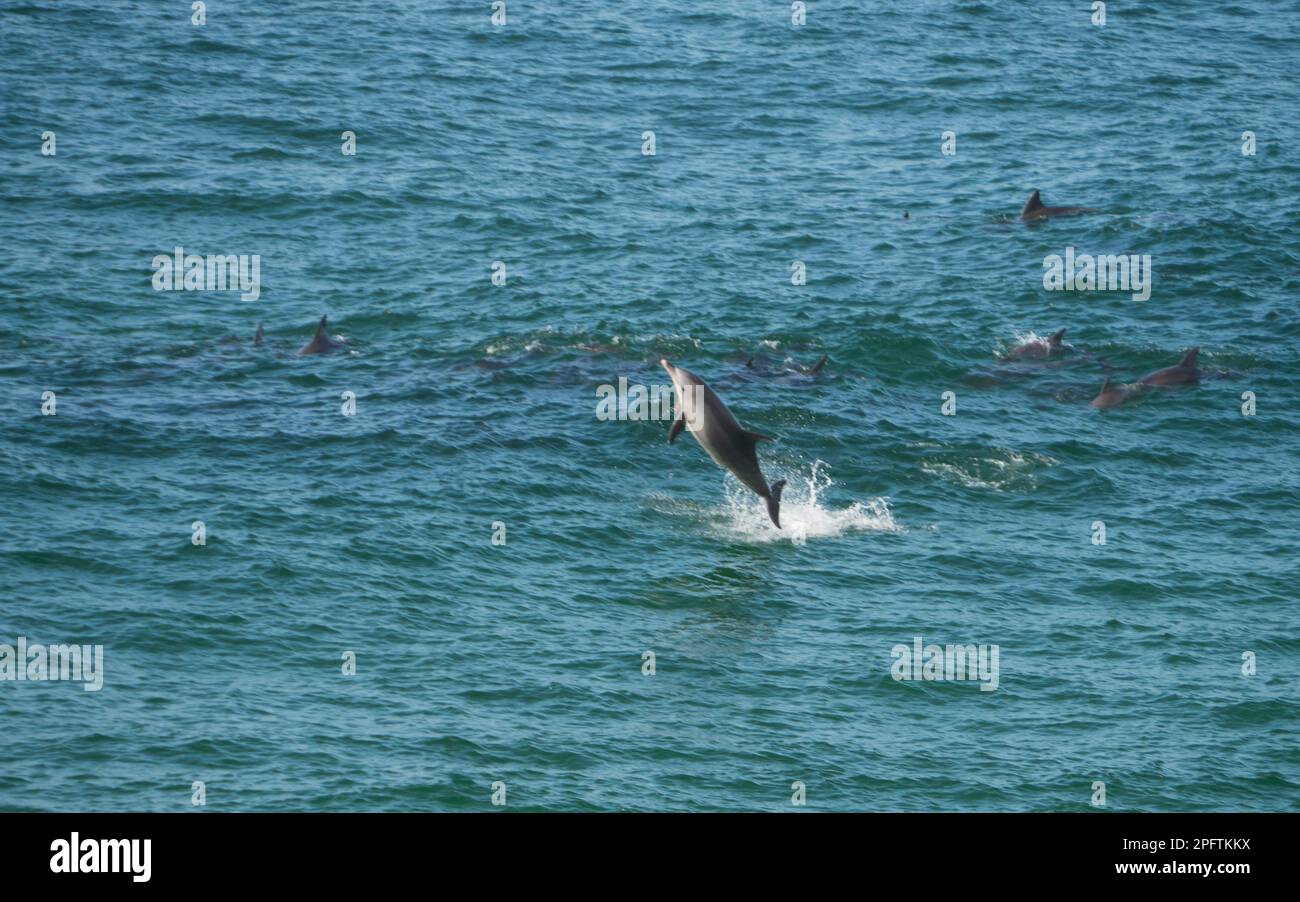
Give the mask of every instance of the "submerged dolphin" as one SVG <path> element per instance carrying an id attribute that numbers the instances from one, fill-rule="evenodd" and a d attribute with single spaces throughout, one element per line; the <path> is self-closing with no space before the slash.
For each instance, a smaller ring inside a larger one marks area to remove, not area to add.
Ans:
<path id="1" fill-rule="evenodd" d="M 1027 221 L 1053 217 L 1100 212 L 1098 209 L 1074 206 L 1046 206 L 1041 202 L 1039 190 L 1035 188 L 1024 207 L 1020 217 L 1021 221 Z"/>
<path id="2" fill-rule="evenodd" d="M 1014 359 L 1029 359 L 1044 358 L 1073 353 L 1073 349 L 1063 343 L 1063 337 L 1066 330 L 1062 328 L 1047 338 L 1040 338 L 1020 344 L 1002 356 L 1003 360 Z"/>
<path id="3" fill-rule="evenodd" d="M 670 428 L 668 439 L 670 445 L 687 426 L 697 441 L 717 464 L 733 473 L 741 482 L 765 500 L 769 516 L 776 527 L 780 530 L 779 513 L 780 499 L 786 481 L 782 479 L 768 485 L 760 470 L 756 452 L 756 442 L 764 440 L 772 440 L 770 436 L 744 429 L 724 403 L 704 381 L 692 373 L 661 358 L 660 363 L 672 379 L 677 407 L 677 415 Z"/>
<path id="4" fill-rule="evenodd" d="M 808 368 L 805 372 L 806 375 L 815 375 L 819 374 L 828 360 L 828 355 L 823 355 L 812 367 Z"/>
<path id="5" fill-rule="evenodd" d="M 297 353 L 303 355 L 327 353 L 345 347 L 342 343 L 332 340 L 329 336 L 327 330 L 327 316 L 322 315 L 313 339 Z"/>
<path id="6" fill-rule="evenodd" d="M 1155 371 L 1142 378 L 1139 383 L 1146 385 L 1165 386 L 1194 384 L 1199 382 L 1202 372 L 1197 366 L 1199 347 L 1188 350 L 1178 364 Z"/>
<path id="7" fill-rule="evenodd" d="M 768 364 L 761 361 L 756 364 L 756 358 L 751 355 L 744 360 L 746 369 L 764 375 L 799 374 L 797 375 L 814 376 L 819 375 L 828 361 L 828 356 L 824 355 L 820 358 L 810 367 L 806 367 L 797 363 L 792 364 L 793 368 L 787 367 L 780 371 L 768 368 Z"/>
<path id="8" fill-rule="evenodd" d="M 1107 377 L 1098 396 L 1090 403 L 1091 407 L 1099 409 L 1108 409 L 1120 406 L 1132 397 L 1140 393 L 1143 387 L 1139 384 L 1114 384 L 1111 379 Z"/>

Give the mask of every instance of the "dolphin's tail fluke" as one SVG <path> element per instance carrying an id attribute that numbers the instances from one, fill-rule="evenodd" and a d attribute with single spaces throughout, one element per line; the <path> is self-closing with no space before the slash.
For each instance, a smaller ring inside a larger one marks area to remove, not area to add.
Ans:
<path id="1" fill-rule="evenodd" d="M 775 526 L 780 529 L 779 513 L 780 501 L 783 489 L 786 484 L 786 480 L 782 479 L 771 484 L 769 490 L 769 494 L 766 500 L 768 512 L 771 519 Z"/>

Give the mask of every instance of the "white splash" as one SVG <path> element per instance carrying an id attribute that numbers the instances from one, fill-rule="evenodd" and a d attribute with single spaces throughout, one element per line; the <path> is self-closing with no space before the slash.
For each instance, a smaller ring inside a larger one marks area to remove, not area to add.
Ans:
<path id="1" fill-rule="evenodd" d="M 830 468 L 818 459 L 807 476 L 788 476 L 780 507 L 781 530 L 776 529 L 768 515 L 765 502 L 728 474 L 725 484 L 727 496 L 724 512 L 724 530 L 729 537 L 755 542 L 792 541 L 800 535 L 806 540 L 838 536 L 855 531 L 901 532 L 902 528 L 894 520 L 887 498 L 881 497 L 853 503 L 846 508 L 832 509 L 823 505 L 822 497 L 834 483 L 825 471 Z"/>

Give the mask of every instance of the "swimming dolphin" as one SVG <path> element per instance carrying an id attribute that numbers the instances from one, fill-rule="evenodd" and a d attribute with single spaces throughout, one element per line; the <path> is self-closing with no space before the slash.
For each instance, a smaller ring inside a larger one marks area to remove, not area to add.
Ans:
<path id="1" fill-rule="evenodd" d="M 1197 366 L 1199 348 L 1193 348 L 1185 354 L 1178 364 L 1155 371 L 1145 376 L 1136 383 L 1115 386 L 1108 378 L 1099 394 L 1091 403 L 1093 408 L 1105 409 L 1118 406 L 1131 398 L 1150 390 L 1154 386 L 1164 387 L 1197 384 L 1203 373 Z"/>
<path id="2" fill-rule="evenodd" d="M 1188 351 L 1177 365 L 1154 371 L 1141 379 L 1140 383 L 1145 385 L 1166 386 L 1194 384 L 1199 382 L 1202 372 L 1197 366 L 1199 347 Z"/>
<path id="3" fill-rule="evenodd" d="M 1090 403 L 1091 407 L 1099 409 L 1108 409 L 1120 406 L 1140 392 L 1142 386 L 1134 384 L 1117 384 L 1107 377 L 1097 397 Z"/>
<path id="4" fill-rule="evenodd" d="M 263 342 L 264 334 L 263 323 L 259 322 L 253 341 L 255 346 L 260 346 Z"/>
<path id="5" fill-rule="evenodd" d="M 302 355 L 327 353 L 345 347 L 342 343 L 332 340 L 329 336 L 327 330 L 327 317 L 323 315 L 320 320 L 313 339 L 297 353 Z"/>
<path id="6" fill-rule="evenodd" d="M 780 499 L 786 480 L 778 480 L 769 486 L 760 470 L 756 452 L 756 442 L 773 439 L 769 436 L 744 429 L 724 403 L 708 385 L 696 375 L 661 358 L 661 364 L 672 380 L 676 399 L 677 415 L 670 428 L 668 439 L 670 445 L 687 426 L 699 444 L 718 465 L 730 471 L 745 485 L 765 500 L 770 519 L 780 530 L 779 513 Z"/>
<path id="7" fill-rule="evenodd" d="M 1052 207 L 1046 206 L 1041 202 L 1039 190 L 1035 188 L 1024 207 L 1020 217 L 1021 221 L 1028 221 L 1053 217 L 1100 212 L 1098 209 L 1074 206 L 1066 206 Z"/>
<path id="8" fill-rule="evenodd" d="M 1073 353 L 1073 349 L 1063 343 L 1063 337 L 1066 330 L 1061 329 L 1047 338 L 1040 338 L 1020 344 L 1002 356 L 1002 359 L 1017 359 L 1044 358 L 1066 354 Z"/>

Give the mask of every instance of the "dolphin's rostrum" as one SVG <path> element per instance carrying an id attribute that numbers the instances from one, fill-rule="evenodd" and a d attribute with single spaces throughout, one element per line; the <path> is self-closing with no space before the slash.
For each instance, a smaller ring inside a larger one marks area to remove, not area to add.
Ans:
<path id="1" fill-rule="evenodd" d="M 696 375 L 661 358 L 660 362 L 672 380 L 676 401 L 676 415 L 669 432 L 668 440 L 671 445 L 684 427 L 689 429 L 697 441 L 717 464 L 730 471 L 745 485 L 765 500 L 770 518 L 775 526 L 780 529 L 779 511 L 781 494 L 786 482 L 783 478 L 769 485 L 761 473 L 756 452 L 756 442 L 771 440 L 770 436 L 744 429 L 716 393 Z"/>

